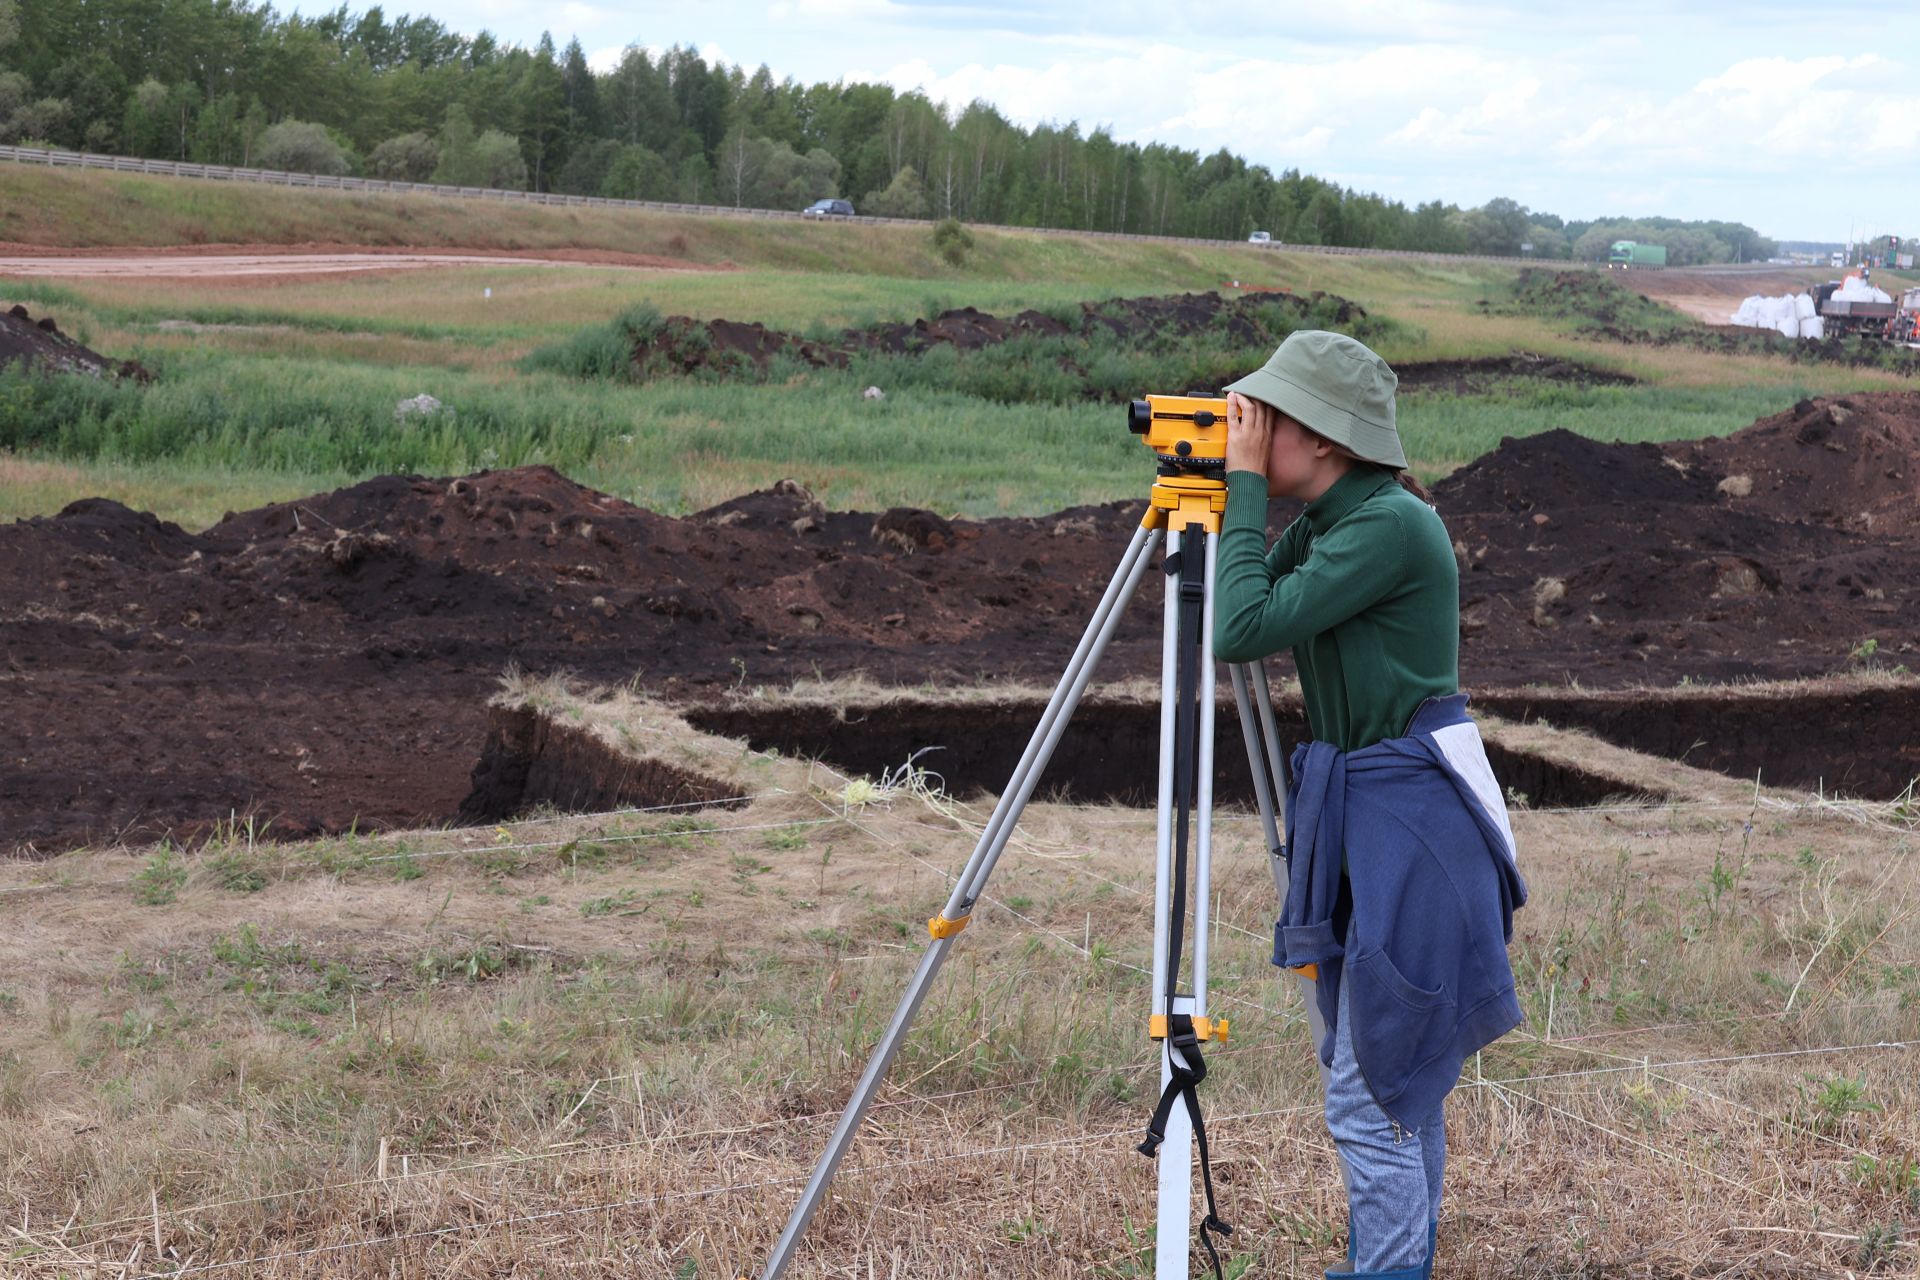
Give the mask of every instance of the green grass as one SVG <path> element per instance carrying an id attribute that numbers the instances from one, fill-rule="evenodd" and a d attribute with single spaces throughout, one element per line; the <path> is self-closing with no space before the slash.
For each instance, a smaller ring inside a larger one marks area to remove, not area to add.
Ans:
<path id="1" fill-rule="evenodd" d="M 1230 274 L 1353 298 L 1373 312 L 1368 337 L 1393 362 L 1537 351 L 1633 373 L 1641 386 L 1587 390 L 1519 382 L 1496 396 L 1406 395 L 1401 420 L 1416 471 L 1429 480 L 1515 436 L 1560 427 L 1607 439 L 1653 440 L 1725 433 L 1810 395 L 1911 384 L 1887 373 L 1579 338 L 1580 318 L 1514 313 L 1512 270 L 1486 264 L 1331 257 L 980 232 L 965 269 L 940 262 L 920 229 L 824 227 L 691 218 L 683 256 L 755 265 L 743 270 L 651 272 L 602 267 L 472 266 L 302 281 L 186 280 L 0 281 L 0 303 L 22 301 L 100 351 L 142 359 L 160 376 L 147 388 L 0 375 L 0 518 L 47 514 L 80 497 L 106 496 L 198 528 L 226 513 L 395 472 L 441 474 L 545 462 L 584 484 L 677 515 L 792 476 L 841 509 L 915 505 L 961 515 L 1041 514 L 1065 506 L 1141 495 L 1151 480 L 1145 454 L 1121 426 L 1119 401 L 1136 393 L 1218 383 L 1265 357 L 1205 336 L 1175 344 L 1030 341 L 984 353 L 862 357 L 846 372 L 784 364 L 745 380 L 661 378 L 634 385 L 555 370 L 610 371 L 624 342 L 608 325 L 622 315 L 744 319 L 815 337 L 966 305 L 1005 315 L 1030 307 L 1068 316 L 1087 301 L 1215 287 Z M 221 187 L 213 204 L 197 184 L 20 170 L 0 196 L 0 236 L 33 239 L 32 219 L 66 207 L 92 210 L 69 242 L 114 235 L 123 216 L 166 239 L 168 222 L 218 210 L 205 238 L 246 238 L 289 209 L 283 192 Z M 602 225 L 574 211 L 498 209 L 436 199 L 397 209 L 322 192 L 300 216 L 336 219 L 326 233 L 296 219 L 284 238 L 376 243 L 389 232 L 412 243 L 633 244 L 657 233 L 646 215 Z M 427 392 L 453 411 L 427 422 L 395 423 L 394 405 Z M 888 393 L 879 403 L 859 397 L 870 382 Z M 61 203 L 78 190 L 95 205 Z"/>
<path id="2" fill-rule="evenodd" d="M 683 514 L 789 475 L 810 486 L 829 506 L 860 509 L 912 504 L 965 515 L 1039 514 L 1082 503 L 1137 496 L 1151 483 L 1148 456 L 1125 430 L 1117 402 L 1003 404 L 938 387 L 895 386 L 882 401 L 862 400 L 858 387 L 873 370 L 815 372 L 781 383 L 723 383 L 671 378 L 639 387 L 538 373 L 509 377 L 440 371 L 424 382 L 414 371 L 291 359 L 266 362 L 212 354 L 170 359 L 153 388 L 0 375 L 0 448 L 60 464 L 36 468 L 0 458 L 0 515 L 40 514 L 95 491 L 197 527 L 226 512 L 391 472 L 446 475 L 486 468 L 548 463 L 580 482 L 657 510 Z M 1430 479 L 1495 447 L 1501 438 L 1561 427 L 1601 439 L 1656 440 L 1723 434 L 1794 403 L 1815 386 L 1536 388 L 1503 397 L 1407 396 L 1400 419 L 1418 473 Z M 396 424 L 393 405 L 425 388 L 454 410 L 420 426 Z"/>
<path id="3" fill-rule="evenodd" d="M 507 381 L 443 373 L 430 387 L 455 413 L 411 428 L 394 423 L 393 405 L 421 390 L 420 380 L 404 371 L 340 367 L 316 361 L 241 362 L 209 358 L 175 365 L 153 389 L 0 375 L 0 447 L 70 462 L 195 475 L 224 471 L 261 485 L 267 476 L 309 483 L 388 472 L 454 474 L 484 468 L 549 463 L 579 481 L 657 509 L 683 513 L 790 474 L 813 486 L 829 503 L 855 506 L 907 502 L 974 514 L 1046 510 L 1146 484 L 1147 457 L 1106 406 L 1022 406 L 1017 412 L 954 393 L 904 391 L 880 402 L 863 401 L 846 377 L 796 386 L 706 384 L 684 380 L 637 388 L 534 375 Z"/>

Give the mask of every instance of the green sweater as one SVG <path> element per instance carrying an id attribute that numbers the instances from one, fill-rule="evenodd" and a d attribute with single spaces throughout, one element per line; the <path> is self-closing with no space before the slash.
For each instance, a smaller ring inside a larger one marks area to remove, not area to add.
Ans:
<path id="1" fill-rule="evenodd" d="M 1298 670 L 1313 736 L 1349 752 L 1403 734 L 1422 700 L 1458 691 L 1458 571 L 1449 536 L 1436 512 L 1400 486 L 1391 472 L 1361 464 L 1343 476 L 1282 533 L 1269 554 L 1265 548 L 1267 499 L 1264 476 L 1247 470 L 1227 474 L 1228 498 L 1218 550 L 1214 645 L 1217 658 L 1232 663 L 1256 661 L 1291 646 Z"/>

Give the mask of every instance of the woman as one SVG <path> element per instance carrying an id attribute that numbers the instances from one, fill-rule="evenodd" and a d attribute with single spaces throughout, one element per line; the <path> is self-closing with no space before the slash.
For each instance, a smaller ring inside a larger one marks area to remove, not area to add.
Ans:
<path id="1" fill-rule="evenodd" d="M 1247 662 L 1292 649 L 1313 740 L 1294 752 L 1288 811 L 1289 890 L 1276 931 L 1275 963 L 1318 975 L 1311 989 L 1329 1030 L 1318 1050 L 1327 1071 L 1326 1117 L 1343 1164 L 1350 1204 L 1348 1264 L 1328 1276 L 1423 1277 L 1431 1274 L 1445 1158 L 1444 1100 L 1467 1057 L 1521 1021 L 1506 952 L 1513 910 L 1525 901 L 1502 797 L 1458 688 L 1458 578 L 1451 542 L 1424 492 L 1409 476 L 1395 421 L 1396 377 L 1377 353 L 1343 334 L 1303 331 L 1289 336 L 1263 368 L 1229 387 L 1226 508 L 1218 555 L 1214 651 L 1225 662 Z M 1309 504 L 1268 552 L 1265 541 L 1267 499 L 1278 495 Z"/>

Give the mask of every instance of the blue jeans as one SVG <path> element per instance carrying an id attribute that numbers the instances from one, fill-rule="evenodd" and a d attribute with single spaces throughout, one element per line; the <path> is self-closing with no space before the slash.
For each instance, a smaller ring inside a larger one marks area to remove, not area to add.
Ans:
<path id="1" fill-rule="evenodd" d="M 1420 1267 L 1428 1261 L 1429 1223 L 1438 1222 L 1446 1149 L 1443 1103 L 1415 1128 L 1400 1127 L 1379 1107 L 1354 1061 L 1346 985 L 1342 983 L 1325 1107 L 1326 1120 L 1344 1166 L 1355 1252 L 1353 1270 L 1362 1275 Z"/>

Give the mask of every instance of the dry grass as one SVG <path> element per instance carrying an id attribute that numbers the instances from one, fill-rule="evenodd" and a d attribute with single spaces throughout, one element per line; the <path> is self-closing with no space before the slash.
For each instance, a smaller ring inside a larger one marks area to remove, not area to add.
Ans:
<path id="1" fill-rule="evenodd" d="M 193 856 L 105 850 L 0 873 L 15 925 L 0 938 L 0 1160 L 10 1277 L 135 1276 L 237 1261 L 245 1276 L 728 1275 L 752 1271 L 769 1246 L 919 951 L 920 921 L 939 905 L 984 813 L 911 788 L 862 789 L 824 768 L 693 734 L 662 709 L 630 697 L 596 701 L 550 683 L 516 693 L 612 742 L 726 776 L 756 795 L 745 810 L 546 818 L 505 828 L 270 846 L 237 829 Z M 1516 814 L 1533 895 L 1513 947 L 1530 1023 L 1486 1053 L 1451 1103 L 1452 1189 L 1442 1232 L 1441 1275 L 1911 1274 L 1916 1255 L 1893 1225 L 1914 1220 L 1920 1081 L 1913 1039 L 1920 872 L 1898 814 L 1707 805 Z M 1149 931 L 1150 813 L 1038 804 L 920 1020 L 794 1272 L 806 1276 L 1138 1276 L 1153 1214 L 1150 1165 L 1131 1150 L 1151 1099 L 1151 1053 L 1140 1032 Z M 1337 1257 L 1343 1212 L 1295 997 L 1265 963 L 1271 896 L 1253 822 L 1223 812 L 1218 831 L 1214 1004 L 1235 1026 L 1206 1090 L 1238 1275 L 1313 1275 Z"/>

